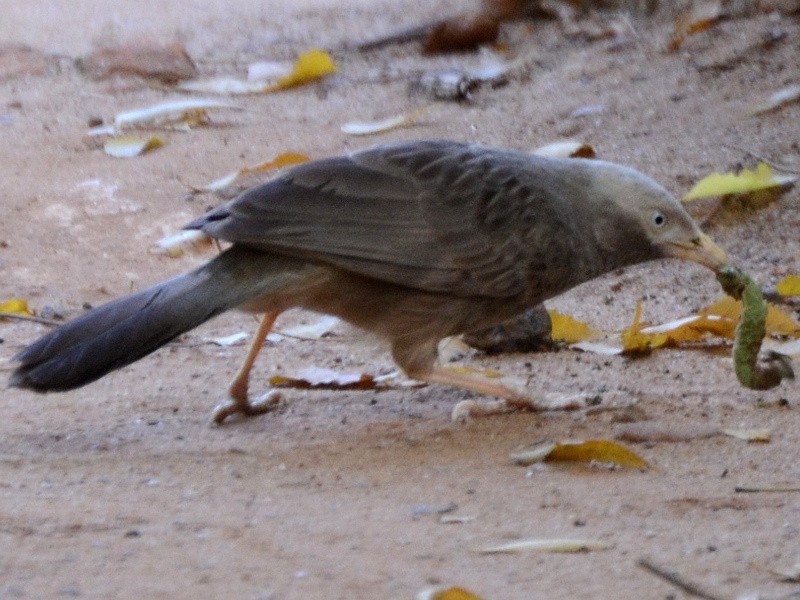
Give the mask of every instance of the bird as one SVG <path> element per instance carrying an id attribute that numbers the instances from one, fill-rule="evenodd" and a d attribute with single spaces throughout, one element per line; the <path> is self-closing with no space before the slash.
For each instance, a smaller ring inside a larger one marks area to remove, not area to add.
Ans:
<path id="1" fill-rule="evenodd" d="M 441 339 L 498 325 L 575 286 L 622 267 L 663 258 L 683 258 L 715 271 L 729 262 L 726 253 L 703 232 L 672 194 L 649 177 L 627 166 L 594 159 L 541 157 L 529 152 L 444 140 L 398 141 L 293 166 L 185 225 L 229 245 L 211 260 L 189 272 L 95 308 L 37 340 L 14 357 L 18 363 L 9 385 L 38 392 L 63 391 L 81 387 L 137 360 L 224 311 L 236 308 L 264 315 L 242 366 L 228 388 L 228 398 L 213 409 L 212 418 L 218 425 L 233 415 L 251 416 L 269 411 L 274 398 L 249 399 L 249 375 L 257 356 L 279 314 L 296 307 L 337 316 L 387 341 L 393 360 L 410 378 L 433 384 L 443 384 L 498 398 L 510 407 L 531 407 L 531 394 L 479 375 L 445 368 L 437 363 L 437 344 Z"/>

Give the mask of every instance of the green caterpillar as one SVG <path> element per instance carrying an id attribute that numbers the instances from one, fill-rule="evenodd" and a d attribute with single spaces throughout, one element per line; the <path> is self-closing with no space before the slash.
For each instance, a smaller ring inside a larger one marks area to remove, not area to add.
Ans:
<path id="1" fill-rule="evenodd" d="M 784 378 L 794 379 L 791 358 L 771 351 L 762 363 L 757 362 L 759 351 L 766 332 L 765 325 L 767 309 L 760 287 L 745 273 L 736 267 L 727 264 L 717 271 L 717 279 L 726 293 L 732 297 L 743 302 L 742 316 L 737 326 L 733 350 L 733 356 L 736 375 L 740 383 L 747 388 L 758 390 L 766 390 L 778 386 Z"/>

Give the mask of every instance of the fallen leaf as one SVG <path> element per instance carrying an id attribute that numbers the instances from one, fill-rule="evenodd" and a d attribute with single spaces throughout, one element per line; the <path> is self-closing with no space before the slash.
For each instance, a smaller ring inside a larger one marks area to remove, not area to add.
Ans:
<path id="1" fill-rule="evenodd" d="M 163 139 L 157 136 L 153 136 L 145 137 L 133 135 L 129 135 L 107 140 L 103 147 L 105 153 L 110 156 L 117 158 L 128 158 L 135 157 L 165 145 Z"/>
<path id="2" fill-rule="evenodd" d="M 271 61 L 258 61 L 248 65 L 247 76 L 247 81 L 273 81 L 288 76 L 292 71 L 292 66 L 289 64 Z"/>
<path id="3" fill-rule="evenodd" d="M 219 191 L 229 186 L 239 177 L 282 168 L 296 164 L 306 162 L 311 159 L 306 155 L 293 152 L 284 152 L 269 160 L 256 165 L 241 168 L 215 180 L 207 185 L 191 188 L 196 192 L 208 192 Z"/>
<path id="4" fill-rule="evenodd" d="M 12 298 L 0 304 L 0 313 L 4 313 L 28 316 L 33 316 L 34 314 L 29 308 L 27 303 L 25 300 L 17 298 Z"/>
<path id="5" fill-rule="evenodd" d="M 645 335 L 665 335 L 668 339 L 661 345 L 676 345 L 682 343 L 702 341 L 709 334 L 730 339 L 734 338 L 737 319 L 713 314 L 701 314 L 682 318 L 660 325 L 643 327 L 640 332 Z"/>
<path id="6" fill-rule="evenodd" d="M 275 67 L 270 69 L 269 73 L 249 72 L 247 81 L 234 77 L 224 76 L 180 82 L 176 87 L 182 91 L 234 95 L 258 94 L 272 92 L 289 88 L 315 81 L 338 71 L 333 59 L 328 53 L 318 49 L 313 49 L 300 55 L 291 68 Z"/>
<path id="7" fill-rule="evenodd" d="M 587 143 L 573 140 L 563 140 L 565 141 L 554 142 L 540 147 L 533 151 L 534 155 L 557 158 L 596 158 L 596 152 L 593 146 Z"/>
<path id="8" fill-rule="evenodd" d="M 279 375 L 270 377 L 269 384 L 278 387 L 288 387 L 306 389 L 374 389 L 376 380 L 369 374 L 345 373 L 329 369 L 317 367 L 310 367 L 298 370 L 294 375 Z"/>
<path id="9" fill-rule="evenodd" d="M 352 122 L 346 123 L 341 126 L 341 131 L 347 134 L 360 136 L 386 132 L 404 126 L 409 126 L 413 124 L 428 111 L 429 107 L 424 107 L 414 111 L 387 118 L 379 121 L 369 122 Z"/>
<path id="10" fill-rule="evenodd" d="M 570 344 L 586 341 L 597 337 L 599 333 L 584 322 L 579 321 L 568 315 L 566 315 L 554 310 L 547 310 L 550 316 L 552 327 L 550 336 L 553 341 L 561 341 Z"/>
<path id="11" fill-rule="evenodd" d="M 212 243 L 212 238 L 200 230 L 182 230 L 182 231 L 164 238 L 158 241 L 152 251 L 157 254 L 165 254 L 172 258 L 177 258 L 183 256 L 186 252 L 195 251 L 203 247 L 209 247 Z"/>
<path id="12" fill-rule="evenodd" d="M 765 326 L 767 335 L 783 335 L 793 337 L 800 337 L 800 324 L 782 309 L 772 304 L 768 304 Z M 742 312 L 742 302 L 728 296 L 724 296 L 705 308 L 701 309 L 700 314 L 720 317 L 729 323 L 738 323 Z M 733 332 L 719 333 L 733 340 Z"/>
<path id="13" fill-rule="evenodd" d="M 669 336 L 664 333 L 644 333 L 645 325 L 641 322 L 642 306 L 641 302 L 637 302 L 633 323 L 621 333 L 621 340 L 624 353 L 640 353 L 664 346 L 669 340 Z"/>
<path id="14" fill-rule="evenodd" d="M 539 462 L 561 462 L 600 463 L 629 468 L 645 469 L 649 468 L 648 463 L 632 451 L 614 441 L 606 440 L 589 440 L 580 442 L 546 443 L 528 451 L 513 454 L 511 458 L 513 463 L 525 466 Z"/>
<path id="15" fill-rule="evenodd" d="M 129 76 L 136 76 L 149 79 L 154 79 L 166 84 L 173 84 L 181 80 L 193 78 L 197 75 L 197 68 L 183 45 L 177 42 L 166 45 L 139 43 L 100 48 L 94 51 L 82 61 L 81 66 L 92 79 L 104 79 L 114 75 Z"/>
<path id="16" fill-rule="evenodd" d="M 762 114 L 776 110 L 790 103 L 800 100 L 800 85 L 792 85 L 775 92 L 765 101 L 755 106 L 748 114 L 753 116 Z"/>
<path id="17" fill-rule="evenodd" d="M 739 194 L 750 193 L 766 189 L 782 186 L 795 181 L 798 177 L 787 175 L 783 176 L 775 175 L 772 168 L 768 164 L 760 162 L 754 170 L 743 169 L 739 174 L 729 173 L 714 173 L 703 178 L 683 197 L 682 201 L 686 202 L 701 198 L 720 196 L 731 194 Z"/>
<path id="18" fill-rule="evenodd" d="M 215 345 L 225 347 L 233 346 L 238 345 L 245 341 L 249 336 L 246 332 L 239 332 L 237 333 L 222 337 L 212 338 L 209 341 Z"/>
<path id="19" fill-rule="evenodd" d="M 622 354 L 625 350 L 620 346 L 605 342 L 585 341 L 572 344 L 569 347 L 576 350 L 610 356 Z"/>
<path id="20" fill-rule="evenodd" d="M 499 21 L 492 16 L 481 13 L 472 13 L 459 15 L 437 23 L 428 33 L 423 42 L 423 54 L 433 54 L 468 50 L 472 50 L 483 44 L 493 43 L 497 39 L 499 32 Z"/>
<path id="21" fill-rule="evenodd" d="M 800 276 L 796 275 L 788 275 L 782 279 L 776 284 L 775 289 L 778 294 L 784 297 L 795 296 L 800 296 Z"/>
<path id="22" fill-rule="evenodd" d="M 144 108 L 120 113 L 114 117 L 114 127 L 118 130 L 134 127 L 185 126 L 192 127 L 206 122 L 208 117 L 208 111 L 214 109 L 226 109 L 241 110 L 237 106 L 209 99 L 188 99 L 160 103 Z"/>
<path id="23" fill-rule="evenodd" d="M 480 597 L 461 587 L 433 587 L 421 591 L 414 595 L 414 600 L 482 600 Z"/>
<path id="24" fill-rule="evenodd" d="M 294 65 L 291 73 L 280 79 L 266 91 L 280 90 L 293 87 L 318 80 L 326 76 L 336 73 L 338 69 L 332 57 L 325 51 L 318 49 L 312 49 L 300 55 Z"/>
<path id="25" fill-rule="evenodd" d="M 678 17 L 675 22 L 668 46 L 668 50 L 673 52 L 679 49 L 687 37 L 701 31 L 706 29 L 717 22 L 722 15 L 722 3 L 718 0 L 712 0 L 708 1 L 695 1 L 689 10 Z"/>
<path id="26" fill-rule="evenodd" d="M 730 429 L 725 429 L 721 432 L 728 436 L 745 441 L 753 443 L 766 443 L 770 442 L 771 436 L 771 431 L 767 429 L 750 429 L 746 430 Z"/>
<path id="27" fill-rule="evenodd" d="M 260 94 L 270 91 L 276 84 L 257 80 L 244 80 L 233 77 L 225 76 L 220 76 L 202 79 L 194 79 L 182 82 L 176 85 L 176 89 L 187 92 L 216 94 L 225 95 L 237 95 Z"/>
<path id="28" fill-rule="evenodd" d="M 569 113 L 568 118 L 575 119 L 599 115 L 605 113 L 608 107 L 604 104 L 592 104 L 588 105 L 585 105 L 578 108 Z"/>
<path id="29" fill-rule="evenodd" d="M 477 552 L 484 554 L 511 553 L 515 553 L 535 551 L 559 553 L 573 553 L 611 549 L 614 545 L 600 540 L 582 539 L 530 539 L 477 549 Z"/>

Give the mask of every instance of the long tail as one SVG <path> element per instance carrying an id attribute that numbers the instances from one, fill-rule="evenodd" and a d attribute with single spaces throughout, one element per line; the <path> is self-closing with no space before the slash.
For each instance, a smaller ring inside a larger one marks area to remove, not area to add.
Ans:
<path id="1" fill-rule="evenodd" d="M 11 376 L 10 385 L 39 391 L 65 391 L 90 383 L 111 371 L 129 364 L 151 353 L 179 335 L 196 327 L 215 316 L 261 295 L 278 290 L 297 278 L 307 265 L 301 261 L 247 248 L 233 246 L 196 270 L 99 307 L 53 331 L 40 339 L 15 357 L 21 364 Z"/>

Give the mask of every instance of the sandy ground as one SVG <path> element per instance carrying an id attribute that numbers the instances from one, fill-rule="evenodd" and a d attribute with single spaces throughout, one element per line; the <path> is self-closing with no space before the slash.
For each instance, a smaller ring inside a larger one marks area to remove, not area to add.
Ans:
<path id="1" fill-rule="evenodd" d="M 800 495 L 793 493 L 736 494 L 736 485 L 791 485 L 800 482 L 798 392 L 795 384 L 764 393 L 739 388 L 727 357 L 704 352 L 662 351 L 640 360 L 573 352 L 467 358 L 463 364 L 526 379 L 534 391 L 592 394 L 637 405 L 632 410 L 508 415 L 459 425 L 448 421 L 452 405 L 470 395 L 440 386 L 389 391 L 290 391 L 288 405 L 271 415 L 211 428 L 207 421 L 246 349 L 198 343 L 256 327 L 248 315 L 228 314 L 185 336 L 179 343 L 79 391 L 43 397 L 19 390 L 4 390 L 0 426 L 0 598 L 408 598 L 429 585 L 463 585 L 487 599 L 572 598 L 677 598 L 683 593 L 635 566 L 646 556 L 726 599 L 757 592 L 770 599 L 798 590 L 768 573 L 800 561 Z M 627 46 L 566 38 L 556 22 L 512 26 L 504 32 L 513 50 L 534 53 L 529 70 L 502 88 L 479 90 L 470 104 L 438 103 L 417 126 L 368 139 L 348 137 L 338 129 L 345 121 L 384 117 L 424 105 L 427 99 L 408 95 L 404 74 L 425 68 L 479 64 L 476 54 L 423 59 L 413 44 L 365 54 L 337 53 L 342 73 L 328 83 L 277 94 L 234 99 L 245 111 L 215 115 L 216 126 L 168 135 L 166 147 L 133 160 L 113 160 L 85 138 L 88 120 L 177 96 L 130 81 L 90 82 L 69 61 L 99 44 L 137 39 L 182 40 L 204 74 L 241 72 L 255 59 L 287 59 L 312 46 L 333 47 L 465 8 L 457 2 L 171 2 L 76 1 L 42 3 L 0 2 L 0 37 L 67 58 L 42 75 L 21 74 L 0 79 L 0 179 L 0 298 L 23 297 L 39 312 L 48 306 L 69 315 L 198 264 L 203 256 L 171 260 L 148 253 L 153 242 L 220 201 L 209 195 L 188 200 L 184 182 L 201 183 L 291 149 L 317 158 L 392 139 L 442 137 L 527 150 L 567 136 L 592 142 L 602 157 L 640 168 L 680 195 L 707 172 L 754 165 L 748 152 L 799 165 L 800 104 L 756 119 L 743 114 L 769 91 L 800 82 L 800 22 L 796 16 L 731 19 L 692 38 L 674 55 L 663 52 L 670 22 L 631 23 L 638 35 Z M 662 322 L 688 314 L 720 294 L 713 276 L 699 268 L 671 261 L 628 269 L 594 281 L 549 304 L 610 331 L 627 325 L 639 298 L 649 321 Z M 695 424 L 771 429 L 770 444 L 752 444 L 726 437 L 635 446 L 655 467 L 647 472 L 578 468 L 527 468 L 511 465 L 508 454 L 542 440 L 612 438 L 625 419 L 678 428 Z M 764 285 L 800 268 L 800 192 L 796 187 L 766 209 L 712 222 L 707 230 Z M 376 374 L 392 369 L 388 356 L 344 327 L 319 342 L 287 339 L 265 348 L 253 385 L 261 390 L 268 375 L 310 365 Z M 584 554 L 480 555 L 474 548 L 530 537 L 577 537 L 604 540 L 612 549 Z M 46 330 L 33 322 L 1 322 L 0 357 L 9 358 Z M 472 521 L 441 524 L 437 510 L 449 507 Z M 314 314 L 290 313 L 279 326 L 315 321 Z M 572 111 L 596 104 L 603 109 L 572 118 Z"/>

